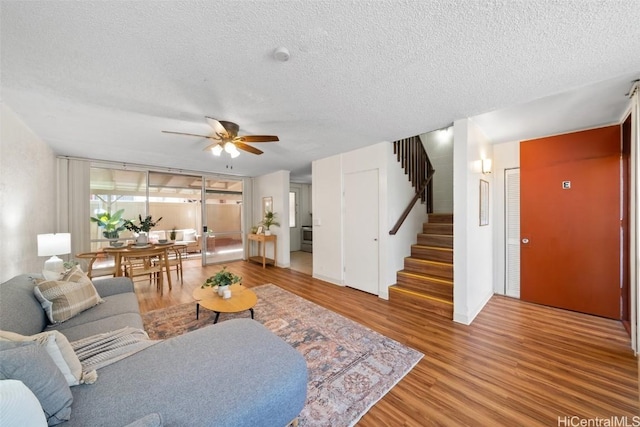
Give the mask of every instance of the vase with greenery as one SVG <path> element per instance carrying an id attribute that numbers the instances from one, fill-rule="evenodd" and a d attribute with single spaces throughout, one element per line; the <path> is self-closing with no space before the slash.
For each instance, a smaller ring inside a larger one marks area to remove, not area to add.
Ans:
<path id="1" fill-rule="evenodd" d="M 175 241 L 176 240 L 177 232 L 175 225 L 170 232 L 170 239 L 171 241 Z"/>
<path id="2" fill-rule="evenodd" d="M 276 216 L 277 214 L 271 211 L 267 211 L 265 214 L 264 218 L 261 223 L 265 228 L 265 235 L 269 235 L 271 234 L 270 227 L 273 226 L 280 226 L 280 225 L 276 220 Z"/>
<path id="3" fill-rule="evenodd" d="M 148 232 L 159 223 L 162 219 L 162 217 L 155 221 L 153 221 L 152 216 L 148 215 L 144 220 L 140 214 L 137 223 L 133 222 L 136 220 L 125 220 L 123 226 L 128 230 L 136 234 L 137 235 L 136 240 L 136 244 L 147 244 L 148 240 Z"/>
<path id="4" fill-rule="evenodd" d="M 97 223 L 98 227 L 103 229 L 102 233 L 105 238 L 115 242 L 119 237 L 119 232 L 126 230 L 124 225 L 125 221 L 122 217 L 125 209 L 121 209 L 112 214 L 106 211 L 99 214 L 94 217 L 90 217 L 90 221 Z"/>
<path id="5" fill-rule="evenodd" d="M 217 287 L 218 295 L 222 296 L 225 290 L 231 285 L 237 283 L 241 283 L 242 278 L 238 276 L 227 270 L 226 265 L 214 275 L 209 277 L 200 288 L 212 287 L 213 288 Z"/>

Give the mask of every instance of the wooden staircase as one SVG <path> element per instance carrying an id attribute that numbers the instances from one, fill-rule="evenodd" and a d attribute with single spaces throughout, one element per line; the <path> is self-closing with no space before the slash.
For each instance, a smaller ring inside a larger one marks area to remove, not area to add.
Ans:
<path id="1" fill-rule="evenodd" d="M 453 320 L 453 214 L 437 214 L 429 213 L 428 222 L 423 224 L 423 232 L 417 236 L 417 243 L 412 245 L 410 257 L 405 258 L 404 269 L 397 273 L 397 283 L 389 288 L 389 296 L 391 304 L 397 304 L 424 309 Z"/>

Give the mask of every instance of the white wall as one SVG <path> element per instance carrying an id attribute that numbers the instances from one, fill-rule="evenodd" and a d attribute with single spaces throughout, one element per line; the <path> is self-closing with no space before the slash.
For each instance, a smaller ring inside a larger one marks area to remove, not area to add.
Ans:
<path id="1" fill-rule="evenodd" d="M 263 197 L 272 197 L 273 203 L 273 212 L 277 215 L 276 221 L 282 225 L 278 227 L 271 226 L 271 233 L 277 236 L 277 266 L 288 268 L 290 265 L 290 253 L 289 218 L 289 171 L 278 171 L 273 173 L 257 177 L 253 179 L 253 189 L 252 193 L 253 201 L 253 224 L 258 225 L 262 220 L 262 201 Z M 273 258 L 273 250 L 271 245 L 267 245 L 267 257 Z"/>
<path id="2" fill-rule="evenodd" d="M 426 207 L 420 203 L 416 205 L 399 232 L 394 237 L 388 234 L 398 218 L 414 194 L 411 186 L 395 158 L 391 143 L 383 142 L 378 144 L 316 161 L 312 165 L 313 185 L 312 189 L 313 199 L 314 244 L 313 259 L 313 277 L 344 286 L 344 272 L 343 241 L 344 237 L 343 192 L 343 175 L 349 173 L 377 169 L 379 180 L 379 225 L 378 236 L 379 258 L 378 273 L 379 277 L 378 294 L 381 298 L 388 299 L 388 287 L 396 283 L 396 272 L 403 268 L 403 260 L 410 252 L 410 246 L 416 242 L 417 235 L 426 219 Z"/>
<path id="3" fill-rule="evenodd" d="M 489 196 L 491 201 L 495 193 L 492 174 L 483 175 L 481 171 L 481 158 L 492 158 L 492 147 L 479 128 L 468 118 L 454 122 L 454 297 L 454 321 L 469 325 L 493 295 L 493 241 L 492 230 L 494 226 L 494 209 L 490 209 L 488 226 L 479 226 L 479 184 L 481 178 L 489 182 Z"/>
<path id="4" fill-rule="evenodd" d="M 18 274 L 40 272 L 47 257 L 37 257 L 37 234 L 56 232 L 57 217 L 56 174 L 56 157 L 50 147 L 31 131 L 11 109 L 3 103 L 0 108 L 0 237 L 0 281 L 5 281 Z"/>
<path id="5" fill-rule="evenodd" d="M 434 213 L 453 213 L 453 126 L 446 129 L 438 130 L 420 135 L 421 140 L 435 171 L 433 179 L 433 203 Z"/>
<path id="6" fill-rule="evenodd" d="M 313 238 L 313 277 L 335 284 L 342 284 L 343 276 L 342 260 L 343 256 L 342 237 L 342 157 L 339 155 L 312 162 L 312 196 L 314 233 Z"/>
<path id="7" fill-rule="evenodd" d="M 493 254 L 494 266 L 494 293 L 505 294 L 505 256 L 506 247 L 505 224 L 505 170 L 510 169 L 519 168 L 519 149 L 520 145 L 519 141 L 497 144 L 493 145 L 493 178 L 494 188 L 491 208 L 494 213 L 493 218 L 493 228 L 494 250 Z"/>

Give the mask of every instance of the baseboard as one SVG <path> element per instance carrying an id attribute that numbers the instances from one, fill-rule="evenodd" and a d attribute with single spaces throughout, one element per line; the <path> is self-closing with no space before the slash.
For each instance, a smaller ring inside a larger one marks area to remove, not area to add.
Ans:
<path id="1" fill-rule="evenodd" d="M 339 281 L 336 281 L 335 279 L 327 277 L 322 275 L 316 274 L 315 273 L 311 276 L 314 278 L 320 280 L 336 285 L 340 286 L 344 286 L 344 284 Z"/>
<path id="2" fill-rule="evenodd" d="M 493 291 L 484 297 L 485 298 L 478 304 L 474 310 L 470 310 L 469 313 L 463 313 L 455 312 L 455 301 L 454 304 L 454 314 L 453 318 L 454 322 L 461 323 L 461 324 L 470 325 L 477 316 L 488 302 L 494 295 Z"/>

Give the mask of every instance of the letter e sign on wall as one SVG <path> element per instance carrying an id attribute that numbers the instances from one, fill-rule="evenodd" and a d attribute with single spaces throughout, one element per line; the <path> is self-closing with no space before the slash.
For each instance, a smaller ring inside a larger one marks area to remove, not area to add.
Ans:
<path id="1" fill-rule="evenodd" d="M 563 181 L 562 184 L 562 188 L 566 190 L 571 188 L 571 181 Z"/>

